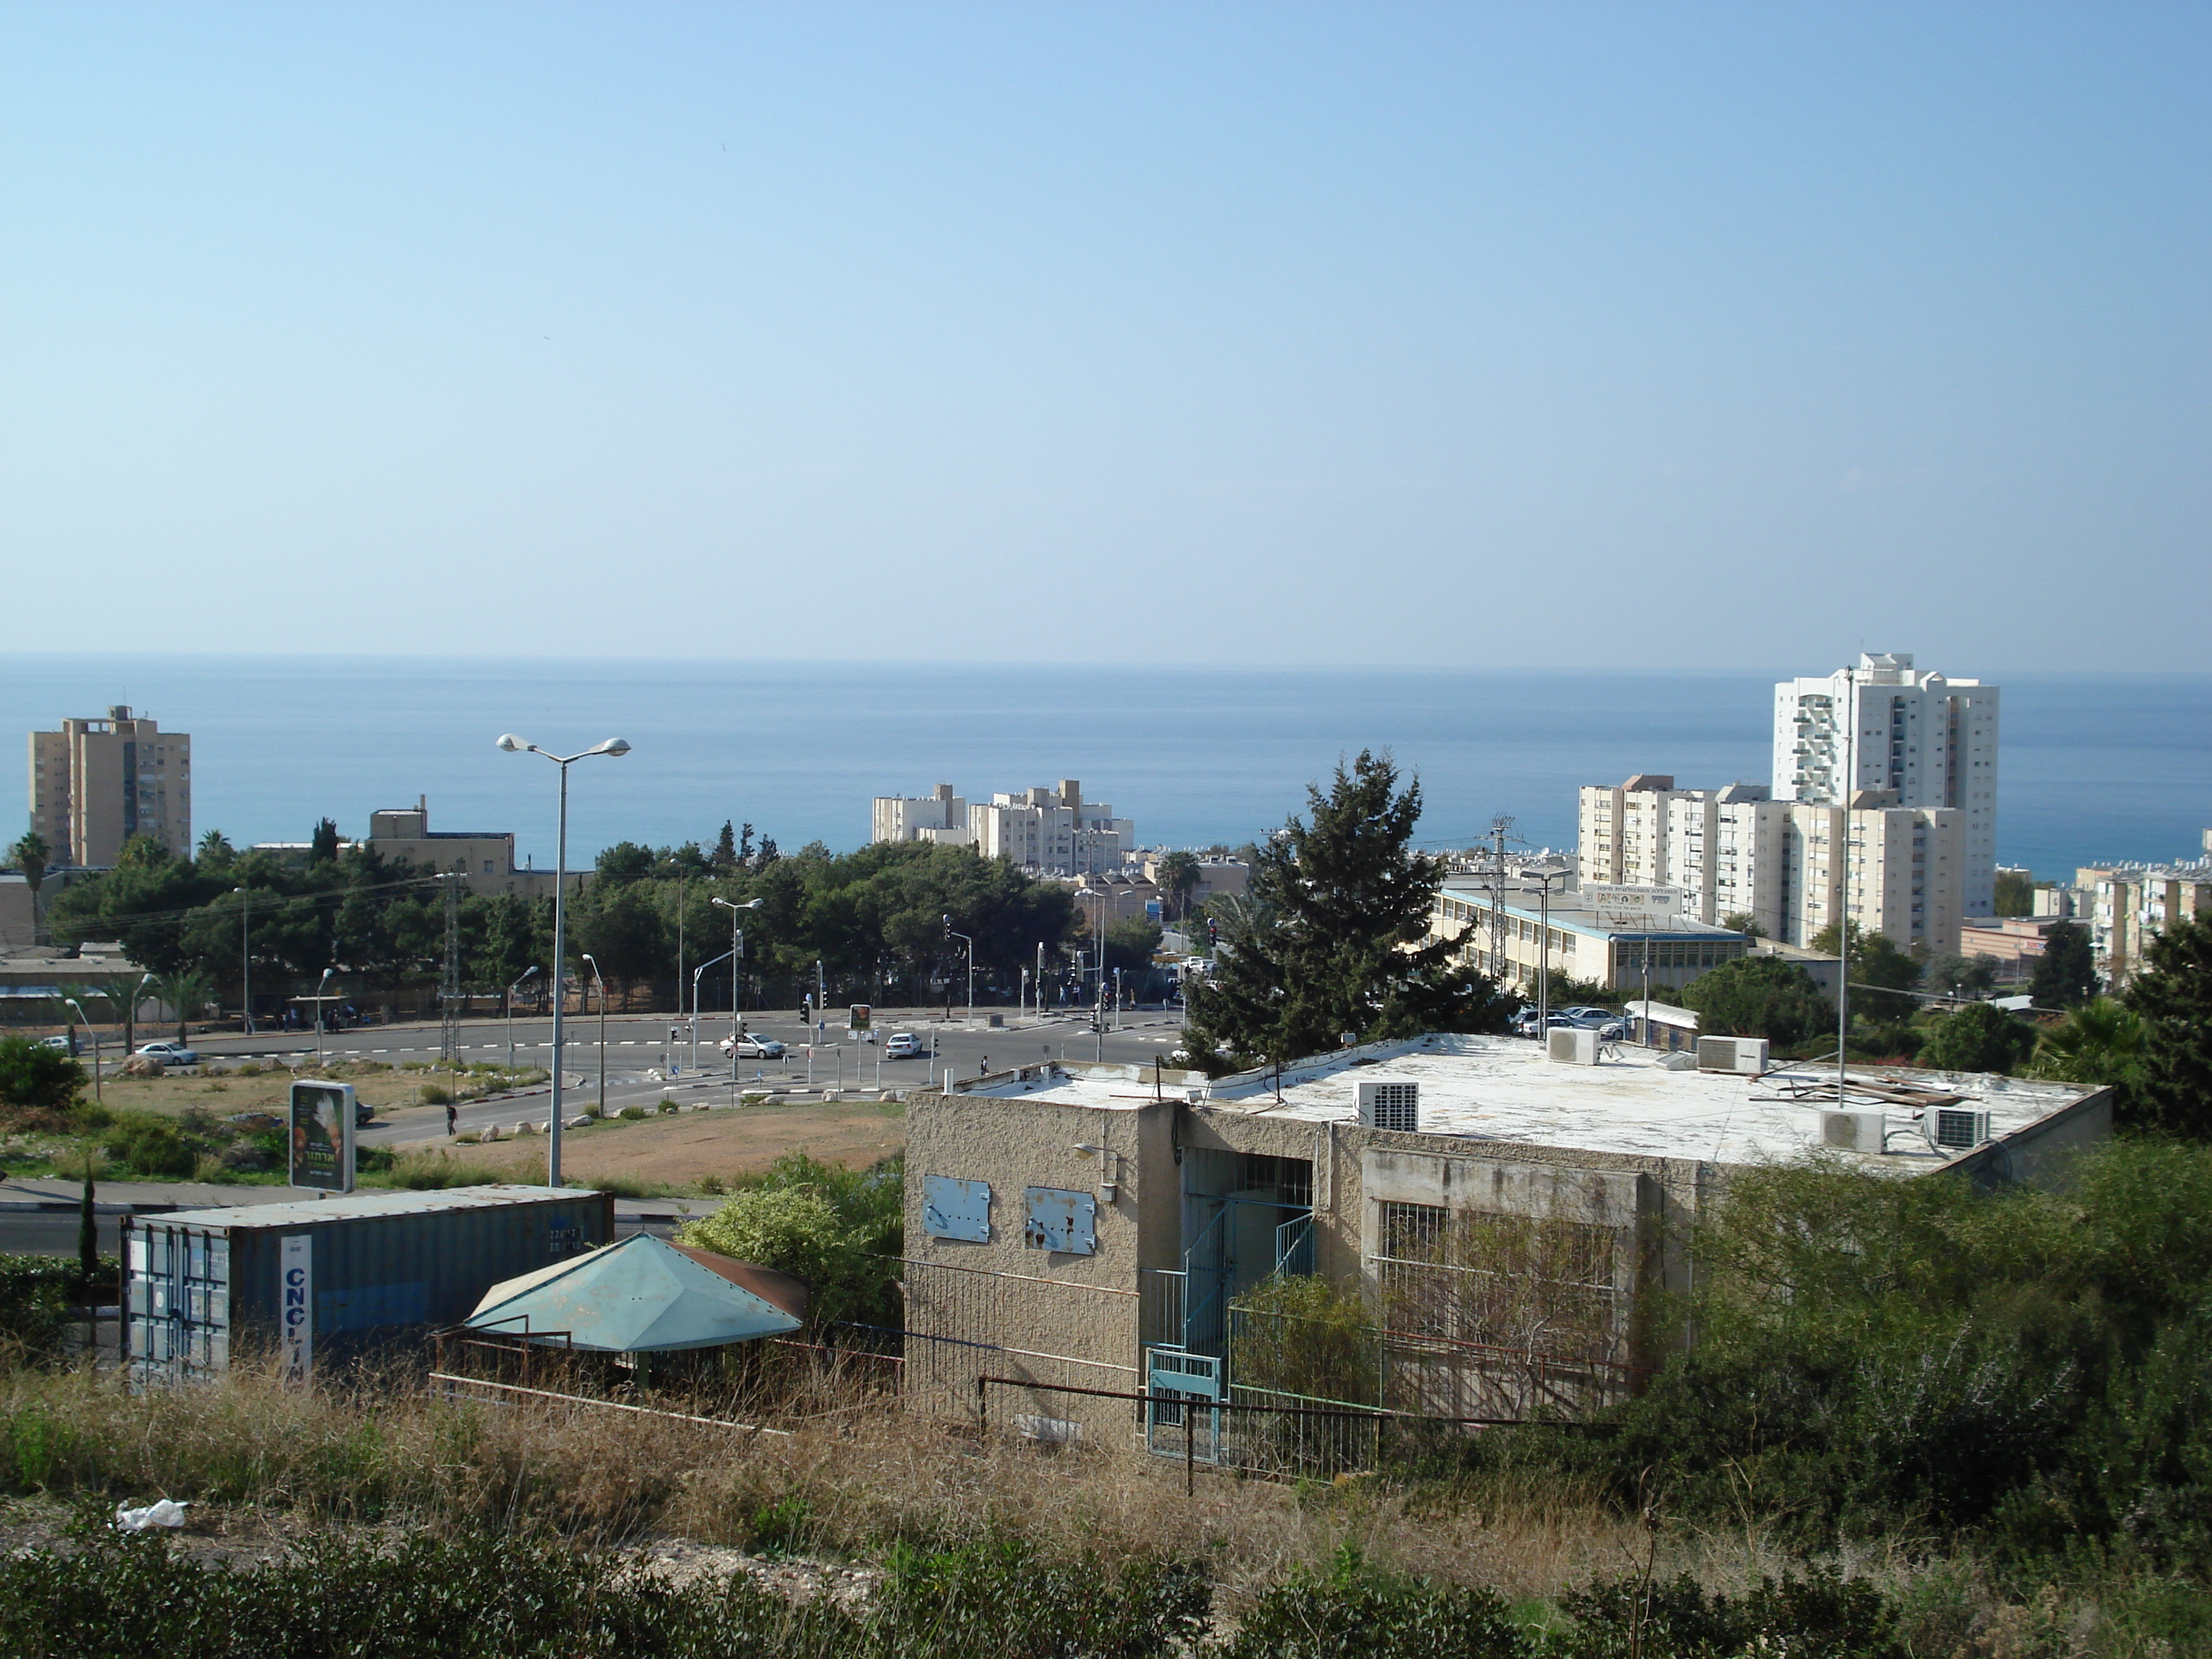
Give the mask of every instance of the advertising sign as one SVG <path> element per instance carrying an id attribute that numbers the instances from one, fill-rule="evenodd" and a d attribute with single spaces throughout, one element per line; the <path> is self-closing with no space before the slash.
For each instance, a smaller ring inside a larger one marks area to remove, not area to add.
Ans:
<path id="1" fill-rule="evenodd" d="M 313 1235 L 301 1233 L 283 1236 L 280 1245 L 280 1348 L 283 1379 L 287 1386 L 305 1387 L 312 1379 L 313 1334 Z"/>
<path id="2" fill-rule="evenodd" d="M 848 1027 L 852 1032 L 857 1034 L 867 1032 L 871 1029 L 872 1005 L 850 1005 L 849 1011 Z"/>
<path id="3" fill-rule="evenodd" d="M 289 1120 L 290 1182 L 295 1186 L 349 1193 L 354 1188 L 356 1092 L 351 1085 L 301 1081 L 291 1085 Z"/>

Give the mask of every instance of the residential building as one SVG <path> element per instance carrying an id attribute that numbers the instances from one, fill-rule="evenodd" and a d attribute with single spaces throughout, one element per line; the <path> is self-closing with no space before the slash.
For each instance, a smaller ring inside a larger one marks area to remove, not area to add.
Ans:
<path id="1" fill-rule="evenodd" d="M 83 866 L 112 866 L 126 840 L 145 834 L 179 858 L 191 856 L 191 738 L 185 733 L 161 732 L 155 720 L 117 704 L 103 718 L 64 719 L 58 731 L 31 732 L 28 742 L 30 827 L 49 844 L 51 863 Z"/>
<path id="2" fill-rule="evenodd" d="M 1815 1155 L 1899 1179 L 1944 1176 L 1994 1185 L 2059 1179 L 2065 1158 L 2110 1135 L 2112 1093 L 2071 1085 L 1887 1071 L 1832 1112 L 1760 1080 L 1756 1054 L 1729 1041 L 1705 1072 L 1681 1056 L 1630 1047 L 1560 1064 L 1547 1043 L 1443 1034 L 1361 1047 L 1210 1083 L 1197 1072 L 1048 1060 L 918 1093 L 908 1100 L 903 1404 L 918 1411 L 985 1409 L 990 1422 L 1046 1439 L 1100 1442 L 1232 1463 L 1283 1442 L 1273 1419 L 1206 1413 L 1187 1443 L 1183 1407 L 1073 1393 L 1178 1393 L 1200 1404 L 1280 1402 L 1242 1299 L 1272 1278 L 1317 1275 L 1375 1309 L 1370 1360 L 1333 1382 L 1302 1376 L 1299 1393 L 1427 1416 L 1510 1418 L 1624 1399 L 1674 1340 L 1656 1305 L 1692 1284 L 1696 1225 L 1742 1173 Z"/>
<path id="3" fill-rule="evenodd" d="M 373 811 L 365 848 L 384 860 L 405 861 L 421 870 L 467 874 L 467 892 L 483 896 L 502 894 L 550 897 L 554 890 L 556 872 L 516 864 L 514 832 L 431 830 L 426 796 L 419 796 L 416 807 Z M 568 871 L 567 885 L 571 895 L 583 889 L 590 874 L 587 869 Z"/>
<path id="4" fill-rule="evenodd" d="M 2055 915 L 2033 917 L 1998 917 L 1970 919 L 1962 928 L 1959 954 L 1967 958 L 1984 958 L 1993 963 L 1998 983 L 2021 983 L 2031 978 L 2051 929 L 2064 919 Z"/>
<path id="5" fill-rule="evenodd" d="M 1962 814 L 1961 914 L 1970 916 L 1993 915 L 1999 721 L 1999 687 L 1916 670 L 1911 653 L 1862 653 L 1857 665 L 1823 678 L 1798 678 L 1777 684 L 1773 732 L 1773 793 L 1782 799 L 1835 806 L 1849 805 L 1867 791 L 1886 793 L 1894 806 L 1910 809 L 1953 808 Z"/>
<path id="6" fill-rule="evenodd" d="M 1200 857 L 1198 866 L 1198 881 L 1190 896 L 1194 905 L 1215 897 L 1241 896 L 1249 890 L 1250 866 L 1242 860 L 1231 858 Z M 1143 854 L 1139 861 L 1144 878 L 1157 884 L 1161 878 L 1162 868 L 1166 854 L 1165 849 L 1158 849 Z"/>
<path id="7" fill-rule="evenodd" d="M 1677 988 L 1750 950 L 1747 937 L 1686 915 L 1679 891 L 1667 888 L 1586 885 L 1541 906 L 1534 897 L 1515 892 L 1493 908 L 1487 880 L 1478 877 L 1448 877 L 1439 889 L 1431 913 L 1428 939 L 1462 941 L 1462 960 L 1492 975 L 1534 991 L 1540 963 L 1552 978 L 1573 978 L 1623 988 Z M 1503 939 L 1493 935 L 1494 918 Z"/>
<path id="8" fill-rule="evenodd" d="M 878 797 L 872 802 L 871 841 L 877 842 L 921 842 L 939 844 L 966 846 L 973 843 L 967 801 L 955 795 L 951 784 L 939 783 L 929 795 L 919 798 Z"/>
<path id="9" fill-rule="evenodd" d="M 989 801 L 969 805 L 968 815 L 973 844 L 983 857 L 1007 859 L 1019 867 L 1052 875 L 1089 875 L 1119 870 L 1137 848 L 1132 821 L 1115 817 L 1110 804 L 1084 801 L 1079 781 L 1064 778 L 1055 789 L 1035 787 L 1016 793 L 996 793 Z"/>
<path id="10" fill-rule="evenodd" d="M 1901 947 L 1939 953 L 1955 951 L 1963 905 L 1962 811 L 1902 807 L 1887 791 L 1860 791 L 1846 808 L 1772 799 L 1764 785 L 1737 783 L 1712 792 L 1677 788 L 1672 776 L 1643 773 L 1617 787 L 1588 786 L 1579 791 L 1577 875 L 1583 888 L 1600 884 L 1674 890 L 1684 916 L 1712 926 L 1744 915 L 1766 938 L 1803 946 L 1842 913 L 1864 932 L 1883 932 Z"/>

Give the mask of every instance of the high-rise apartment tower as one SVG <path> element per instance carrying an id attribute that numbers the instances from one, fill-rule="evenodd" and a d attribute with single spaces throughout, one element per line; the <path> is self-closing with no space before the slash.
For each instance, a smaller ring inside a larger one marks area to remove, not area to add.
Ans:
<path id="1" fill-rule="evenodd" d="M 28 750 L 31 828 L 47 842 L 53 863 L 100 867 L 114 864 L 125 842 L 135 835 L 146 834 L 180 858 L 191 853 L 190 736 L 161 732 L 154 719 L 133 716 L 129 706 L 112 706 L 105 719 L 64 719 L 59 731 L 30 732 Z"/>
<path id="2" fill-rule="evenodd" d="M 2000 690 L 1994 685 L 1917 671 L 1911 653 L 1862 653 L 1857 665 L 1823 678 L 1800 678 L 1777 684 L 1773 736 L 1773 792 L 1777 799 L 1841 807 L 1956 808 L 1962 815 L 1960 898 L 1965 916 L 1993 915 Z"/>

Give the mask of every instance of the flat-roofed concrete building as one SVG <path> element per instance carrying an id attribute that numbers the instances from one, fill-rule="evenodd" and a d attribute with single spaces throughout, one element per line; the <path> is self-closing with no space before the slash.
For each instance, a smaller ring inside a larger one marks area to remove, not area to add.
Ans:
<path id="1" fill-rule="evenodd" d="M 1699 1059 L 1632 1048 L 1571 1065 L 1520 1039 L 1432 1034 L 1222 1079 L 1138 1066 L 1047 1062 L 913 1096 L 907 1103 L 906 1401 L 916 1409 L 973 1410 L 982 1377 L 993 1423 L 1018 1424 L 1042 1437 L 1129 1440 L 1182 1457 L 1182 1413 L 1036 1387 L 1174 1391 L 1197 1402 L 1279 1403 L 1282 1382 L 1267 1370 L 1267 1314 L 1240 1311 L 1249 1294 L 1274 1278 L 1317 1275 L 1358 1297 L 1373 1341 L 1339 1382 L 1308 1376 L 1299 1393 L 1436 1417 L 1520 1417 L 1538 1406 L 1569 1409 L 1632 1393 L 1659 1355 L 1653 1298 L 1690 1284 L 1692 1225 L 1742 1172 L 1820 1154 L 1898 1178 L 1942 1176 L 1991 1183 L 2061 1179 L 2067 1156 L 2109 1135 L 2110 1091 L 2002 1078 L 1895 1072 L 1856 1075 L 1839 1111 L 1832 1078 L 1767 1073 L 1730 1038 Z M 1216 1448 L 1212 1435 L 1244 1433 L 1209 1421 L 1199 1455 L 1242 1462 L 1253 1446 Z"/>
<path id="2" fill-rule="evenodd" d="M 1699 920 L 1685 910 L 1679 889 L 1587 884 L 1544 906 L 1525 894 L 1502 895 L 1494 912 L 1486 878 L 1446 877 L 1432 905 L 1428 939 L 1462 939 L 1462 960 L 1495 977 L 1533 991 L 1540 965 L 1554 981 L 1565 976 L 1629 990 L 1653 988 L 1677 988 L 1713 969 L 1750 952 L 1747 936 Z M 1503 938 L 1493 939 L 1493 921 Z"/>
<path id="3" fill-rule="evenodd" d="M 434 830 L 430 828 L 426 796 L 419 796 L 416 807 L 373 810 L 366 847 L 386 860 L 404 860 L 424 871 L 465 873 L 469 878 L 466 891 L 480 895 L 514 894 L 524 896 L 550 896 L 555 890 L 556 872 L 516 864 L 514 832 Z M 569 870 L 567 885 L 571 894 L 582 890 L 591 872 L 587 870 Z"/>
<path id="4" fill-rule="evenodd" d="M 917 798 L 878 797 L 872 800 L 871 841 L 878 842 L 919 842 L 962 846 L 973 845 L 967 802 L 954 793 L 951 784 L 939 783 L 929 795 Z"/>
<path id="5" fill-rule="evenodd" d="M 191 825 L 191 738 L 185 733 L 161 732 L 156 720 L 117 704 L 102 718 L 64 718 L 58 731 L 31 732 L 28 740 L 30 827 L 47 842 L 53 864 L 97 867 L 114 865 L 124 843 L 136 835 L 147 835 L 177 857 L 189 857 L 192 849 Z"/>

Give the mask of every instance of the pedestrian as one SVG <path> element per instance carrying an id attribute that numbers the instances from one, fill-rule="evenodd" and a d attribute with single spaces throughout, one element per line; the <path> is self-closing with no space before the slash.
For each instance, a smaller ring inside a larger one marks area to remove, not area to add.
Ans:
<path id="1" fill-rule="evenodd" d="M 449 1138 L 456 1136 L 458 1132 L 458 1106 L 450 1101 L 446 1106 L 447 1130 Z"/>
<path id="2" fill-rule="evenodd" d="M 988 1054 L 981 1057 L 979 1067 L 979 1077 L 988 1074 Z"/>

